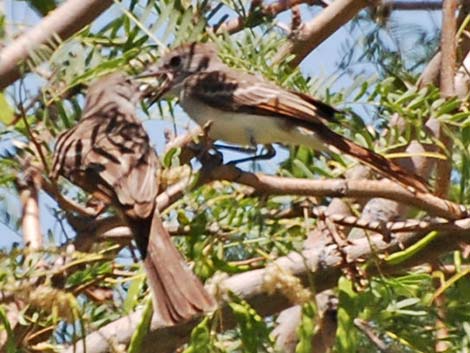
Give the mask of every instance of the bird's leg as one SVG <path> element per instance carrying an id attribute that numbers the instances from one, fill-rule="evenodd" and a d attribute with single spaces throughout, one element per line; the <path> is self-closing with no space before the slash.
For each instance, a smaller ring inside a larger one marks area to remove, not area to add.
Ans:
<path id="1" fill-rule="evenodd" d="M 248 147 L 235 146 L 219 144 L 213 144 L 213 148 L 218 149 L 224 149 L 238 152 L 243 153 L 250 154 L 254 154 L 258 151 L 257 150 L 256 146 L 246 146 Z"/>
<path id="2" fill-rule="evenodd" d="M 253 161 L 262 160 L 268 160 L 272 158 L 276 155 L 276 152 L 272 145 L 268 144 L 269 145 L 264 145 L 266 152 L 258 155 L 253 155 L 255 156 L 240 159 L 229 162 L 228 164 L 236 164 Z"/>

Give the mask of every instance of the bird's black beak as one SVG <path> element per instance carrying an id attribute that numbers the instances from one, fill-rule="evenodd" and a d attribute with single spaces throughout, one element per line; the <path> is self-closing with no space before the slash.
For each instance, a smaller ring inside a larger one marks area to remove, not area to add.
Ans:
<path id="1" fill-rule="evenodd" d="M 173 74 L 166 70 L 161 69 L 157 68 L 150 68 L 145 71 L 133 77 L 139 83 L 142 94 L 143 97 L 149 99 L 152 104 L 159 100 L 166 93 L 170 90 L 172 84 L 173 78 Z"/>

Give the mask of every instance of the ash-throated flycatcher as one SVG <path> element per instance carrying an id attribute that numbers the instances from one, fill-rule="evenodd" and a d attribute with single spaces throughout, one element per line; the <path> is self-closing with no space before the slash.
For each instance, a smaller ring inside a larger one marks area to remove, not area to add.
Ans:
<path id="1" fill-rule="evenodd" d="M 166 322 L 173 323 L 186 320 L 198 313 L 211 310 L 214 306 L 214 300 L 205 290 L 202 284 L 186 265 L 182 257 L 174 246 L 167 231 L 162 224 L 156 205 L 156 199 L 158 191 L 157 176 L 159 161 L 150 144 L 148 135 L 136 115 L 136 107 L 141 97 L 139 86 L 128 77 L 118 73 L 104 77 L 90 86 L 87 93 L 85 110 L 77 125 L 61 134 L 58 138 L 55 148 L 51 178 L 56 179 L 61 175 L 82 188 L 107 205 L 112 204 L 122 218 L 129 226 L 132 231 L 138 248 L 143 258 L 149 285 L 153 293 L 157 311 Z"/>
<path id="2" fill-rule="evenodd" d="M 218 57 L 216 48 L 213 44 L 191 43 L 173 49 L 163 56 L 160 63 L 138 76 L 142 78 L 154 76 L 163 80 L 155 93 L 155 99 L 170 96 L 178 97 L 181 106 L 192 119 L 202 126 L 211 121 L 209 136 L 213 139 L 246 146 L 250 145 L 279 143 L 289 145 L 304 145 L 320 151 L 329 150 L 338 150 L 353 157 L 366 164 L 384 176 L 401 184 L 423 192 L 427 191 L 426 183 L 419 177 L 408 172 L 395 163 L 374 152 L 355 143 L 331 130 L 326 124 L 335 121 L 334 116 L 338 110 L 308 95 L 284 89 L 258 76 L 228 67 Z"/>

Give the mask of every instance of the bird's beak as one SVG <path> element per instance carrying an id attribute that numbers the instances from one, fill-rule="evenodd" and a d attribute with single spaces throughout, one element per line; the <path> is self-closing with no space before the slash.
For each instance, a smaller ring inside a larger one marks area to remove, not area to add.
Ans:
<path id="1" fill-rule="evenodd" d="M 149 69 L 134 77 L 140 85 L 140 89 L 144 98 L 147 98 L 153 103 L 159 100 L 163 96 L 171 89 L 172 83 L 174 76 L 171 72 L 165 70 L 157 69 Z"/>

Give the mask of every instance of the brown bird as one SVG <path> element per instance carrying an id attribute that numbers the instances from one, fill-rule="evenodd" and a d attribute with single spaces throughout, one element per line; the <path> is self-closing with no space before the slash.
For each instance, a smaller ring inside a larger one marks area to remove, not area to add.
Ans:
<path id="1" fill-rule="evenodd" d="M 372 151 L 336 133 L 328 127 L 326 123 L 337 123 L 335 115 L 338 111 L 332 107 L 306 94 L 285 89 L 258 76 L 230 68 L 219 59 L 216 48 L 213 44 L 192 43 L 175 48 L 163 56 L 160 63 L 137 77 L 145 79 L 154 76 L 161 80 L 153 98 L 176 96 L 181 106 L 192 119 L 203 127 L 211 120 L 209 136 L 213 139 L 246 146 L 250 145 L 279 143 L 289 145 L 304 145 L 320 151 L 342 152 L 355 158 L 367 165 L 385 177 L 395 181 L 406 187 L 411 187 L 418 191 L 427 192 L 426 182 L 419 177 L 405 170 L 395 163 Z"/>
<path id="2" fill-rule="evenodd" d="M 175 323 L 186 320 L 198 313 L 212 310 L 215 304 L 213 299 L 205 290 L 202 284 L 186 265 L 182 257 L 174 246 L 167 231 L 162 224 L 156 205 L 158 183 L 156 175 L 159 164 L 155 151 L 151 147 L 148 136 L 136 114 L 136 107 L 141 97 L 138 85 L 128 77 L 118 72 L 102 78 L 90 86 L 87 93 L 85 110 L 78 124 L 59 136 L 55 148 L 51 177 L 54 181 L 60 174 L 102 201 L 113 206 L 132 231 L 138 248 L 142 256 L 147 275 L 149 285 L 154 295 L 157 310 L 166 322 Z"/>

